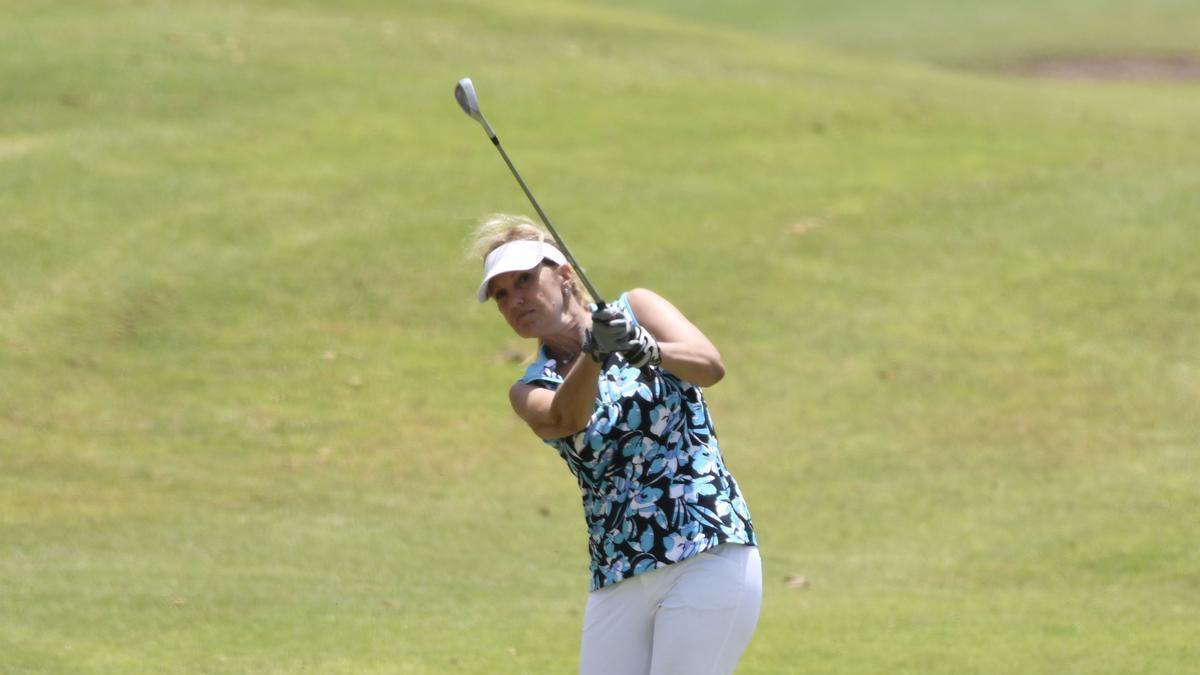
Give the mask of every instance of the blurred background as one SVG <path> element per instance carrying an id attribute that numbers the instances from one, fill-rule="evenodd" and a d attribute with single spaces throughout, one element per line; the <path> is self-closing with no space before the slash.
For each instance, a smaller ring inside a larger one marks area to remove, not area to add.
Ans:
<path id="1" fill-rule="evenodd" d="M 588 576 L 585 532 L 573 477 L 509 410 L 506 393 L 534 346 L 514 337 L 493 306 L 473 301 L 480 265 L 463 257 L 464 240 L 487 213 L 532 211 L 495 150 L 452 100 L 455 81 L 469 75 L 509 154 L 602 294 L 649 286 L 676 302 L 721 348 L 729 375 L 708 393 L 725 455 L 752 509 L 764 556 L 765 606 L 739 673 L 1197 673 L 1200 665 L 1200 491 L 1200 5 L 1180 0 L 674 2 L 621 0 L 183 1 L 4 2 L 0 16 L 0 673 L 573 673 Z"/>

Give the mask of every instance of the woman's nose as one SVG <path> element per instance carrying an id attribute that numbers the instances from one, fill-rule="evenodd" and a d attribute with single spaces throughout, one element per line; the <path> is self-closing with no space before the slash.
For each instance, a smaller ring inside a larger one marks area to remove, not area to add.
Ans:
<path id="1" fill-rule="evenodd" d="M 510 291 L 499 304 L 501 311 L 508 312 L 517 308 L 520 303 L 517 293 Z"/>

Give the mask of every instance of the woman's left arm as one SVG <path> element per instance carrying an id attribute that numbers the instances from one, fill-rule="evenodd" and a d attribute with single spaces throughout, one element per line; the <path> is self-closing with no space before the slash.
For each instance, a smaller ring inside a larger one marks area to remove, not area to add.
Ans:
<path id="1" fill-rule="evenodd" d="M 639 324 L 645 327 L 657 341 L 660 349 L 663 368 L 683 379 L 702 387 L 712 386 L 723 378 L 725 371 L 720 354 L 715 346 L 683 313 L 663 297 L 649 290 L 638 288 L 628 292 L 627 297 Z"/>

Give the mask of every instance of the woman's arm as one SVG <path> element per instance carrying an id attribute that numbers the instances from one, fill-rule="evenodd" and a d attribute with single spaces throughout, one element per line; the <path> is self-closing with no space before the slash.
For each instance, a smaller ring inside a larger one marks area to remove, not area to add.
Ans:
<path id="1" fill-rule="evenodd" d="M 556 439 L 576 433 L 586 427 L 593 413 L 598 392 L 598 381 L 600 366 L 584 354 L 580 354 L 575 360 L 559 388 L 553 391 L 520 382 L 515 383 L 510 390 L 510 402 L 514 410 L 541 439 Z"/>
<path id="2" fill-rule="evenodd" d="M 715 345 L 671 303 L 661 296 L 649 290 L 639 288 L 628 292 L 627 297 L 638 322 L 646 328 L 656 339 L 660 348 L 663 368 L 683 379 L 703 387 L 712 386 L 723 378 L 725 371 L 721 357 Z"/>

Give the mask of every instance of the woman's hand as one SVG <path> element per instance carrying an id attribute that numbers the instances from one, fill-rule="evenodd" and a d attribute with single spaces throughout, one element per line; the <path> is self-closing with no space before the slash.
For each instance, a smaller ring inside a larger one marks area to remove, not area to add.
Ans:
<path id="1" fill-rule="evenodd" d="M 584 351 L 590 355 L 595 362 L 603 362 L 605 356 L 612 353 L 621 353 L 629 364 L 637 368 L 660 365 L 660 351 L 654 336 L 641 325 L 635 326 L 623 312 L 610 306 L 592 312 L 592 327 L 588 332 L 584 344 Z"/>
<path id="2" fill-rule="evenodd" d="M 593 310 L 591 314 L 591 328 L 586 331 L 582 351 L 587 354 L 598 363 L 602 363 L 609 354 L 622 351 L 627 342 L 627 337 L 632 331 L 630 319 L 622 312 L 610 305 L 603 308 Z"/>

